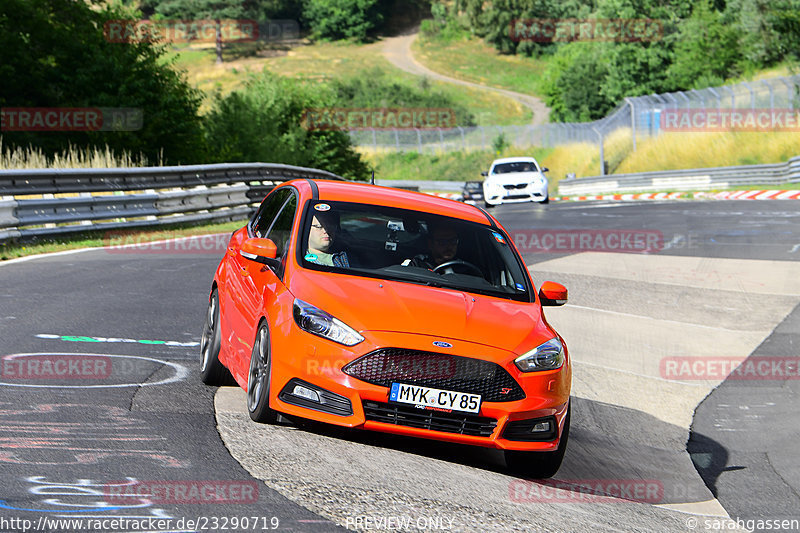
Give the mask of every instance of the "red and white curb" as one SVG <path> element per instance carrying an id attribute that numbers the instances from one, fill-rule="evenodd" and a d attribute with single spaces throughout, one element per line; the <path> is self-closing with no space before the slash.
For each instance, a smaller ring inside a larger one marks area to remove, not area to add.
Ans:
<path id="1" fill-rule="evenodd" d="M 591 195 L 585 196 L 559 196 L 552 197 L 552 201 L 595 201 L 599 200 L 612 201 L 670 200 L 681 199 L 742 200 L 775 200 L 800 199 L 800 190 L 744 190 L 740 191 L 710 192 L 701 191 L 695 192 L 654 193 L 624 194 Z M 439 193 L 429 192 L 433 195 L 454 200 L 459 200 L 463 197 L 457 193 Z"/>
<path id="2" fill-rule="evenodd" d="M 800 190 L 753 190 L 749 191 L 731 191 L 715 193 L 707 193 L 701 192 L 695 193 L 695 198 L 707 198 L 727 200 L 741 199 L 767 200 L 796 199 L 800 199 Z"/>
<path id="3" fill-rule="evenodd" d="M 642 200 L 666 200 L 686 198 L 690 198 L 693 193 L 683 192 L 675 192 L 671 193 L 655 193 L 625 194 L 598 195 L 590 196 L 571 196 L 553 197 L 552 199 L 556 201 L 578 201 L 601 200 L 629 201 Z"/>
<path id="4" fill-rule="evenodd" d="M 600 200 L 623 201 L 654 200 L 693 199 L 738 200 L 767 200 L 800 199 L 800 190 L 742 190 L 744 191 L 705 192 L 642 193 L 638 194 L 621 194 L 586 196 L 572 196 L 552 197 L 557 201 L 579 201 Z"/>

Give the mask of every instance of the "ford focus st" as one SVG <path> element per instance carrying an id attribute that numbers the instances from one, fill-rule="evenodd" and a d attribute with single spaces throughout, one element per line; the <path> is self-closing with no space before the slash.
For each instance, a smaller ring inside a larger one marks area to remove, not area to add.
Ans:
<path id="1" fill-rule="evenodd" d="M 274 188 L 246 226 L 234 233 L 214 276 L 201 345 L 203 382 L 214 386 L 231 376 L 247 393 L 247 407 L 253 421 L 274 422 L 280 414 L 349 427 L 501 449 L 511 470 L 536 477 L 551 477 L 559 468 L 567 445 L 570 418 L 571 363 L 565 342 L 545 320 L 541 306 L 565 304 L 568 291 L 558 283 L 544 282 L 538 293 L 509 235 L 494 218 L 478 207 L 423 194 L 357 183 L 299 179 Z"/>

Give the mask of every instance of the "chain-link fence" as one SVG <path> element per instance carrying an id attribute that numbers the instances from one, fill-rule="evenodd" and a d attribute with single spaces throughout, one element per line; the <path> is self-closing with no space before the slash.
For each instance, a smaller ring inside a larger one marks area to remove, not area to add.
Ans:
<path id="1" fill-rule="evenodd" d="M 379 150 L 417 151 L 421 153 L 430 153 L 463 150 L 491 149 L 497 138 L 502 135 L 505 142 L 514 147 L 550 147 L 578 142 L 597 143 L 603 161 L 603 139 L 618 129 L 627 128 L 631 130 L 634 151 L 637 138 L 657 136 L 665 131 L 699 131 L 698 118 L 702 113 L 711 112 L 722 122 L 728 121 L 728 126 L 737 127 L 736 118 L 732 116 L 734 110 L 748 110 L 768 112 L 781 112 L 778 125 L 785 129 L 794 115 L 786 111 L 800 111 L 800 75 L 793 75 L 706 89 L 627 98 L 609 115 L 596 121 L 583 123 L 553 123 L 544 125 L 459 127 L 447 129 L 379 129 L 350 131 L 351 138 L 357 146 Z M 765 129 L 776 126 L 772 120 L 765 125 L 757 123 Z M 749 116 L 740 120 L 758 120 L 757 116 Z M 800 131 L 800 124 L 795 123 L 793 131 Z M 725 126 L 715 122 L 715 127 Z M 748 127 L 743 121 L 739 126 Z"/>

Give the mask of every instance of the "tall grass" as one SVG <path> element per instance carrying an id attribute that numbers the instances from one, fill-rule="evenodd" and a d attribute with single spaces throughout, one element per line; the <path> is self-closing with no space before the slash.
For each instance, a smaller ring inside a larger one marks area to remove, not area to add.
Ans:
<path id="1" fill-rule="evenodd" d="M 7 169 L 80 168 L 111 168 L 148 166 L 149 162 L 145 156 L 141 154 L 134 156 L 130 152 L 114 153 L 107 145 L 104 149 L 88 147 L 82 148 L 71 146 L 67 149 L 50 157 L 44 154 L 41 149 L 33 146 L 24 147 L 4 147 L 2 137 L 0 137 L 0 170 Z M 158 167 L 164 162 L 159 158 Z"/>
<path id="2" fill-rule="evenodd" d="M 608 164 L 609 174 L 730 166 L 782 162 L 800 154 L 800 132 L 772 132 L 666 133 L 657 137 L 637 140 L 637 150 L 633 151 L 631 129 L 621 129 L 604 138 L 604 157 Z M 600 176 L 601 172 L 599 147 L 597 143 L 574 143 L 549 149 L 535 148 L 511 148 L 500 154 L 487 150 L 420 155 L 415 152 L 366 152 L 365 157 L 376 169 L 376 176 L 385 179 L 481 180 L 480 171 L 487 169 L 492 160 L 498 157 L 529 155 L 536 157 L 542 166 L 549 168 L 548 176 L 552 194 L 557 188 L 558 182 L 568 174 L 574 173 L 576 177 Z"/>
<path id="3" fill-rule="evenodd" d="M 637 141 L 637 150 L 624 159 L 616 170 L 621 173 L 680 169 L 685 169 L 783 162 L 794 156 L 800 155 L 800 132 L 668 132 L 657 137 Z"/>

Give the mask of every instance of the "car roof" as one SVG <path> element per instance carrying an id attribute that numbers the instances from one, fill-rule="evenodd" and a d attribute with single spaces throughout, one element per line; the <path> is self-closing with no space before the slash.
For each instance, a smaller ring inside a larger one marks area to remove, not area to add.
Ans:
<path id="1" fill-rule="evenodd" d="M 497 159 L 492 162 L 492 165 L 503 163 L 524 162 L 533 162 L 538 164 L 536 160 L 532 157 L 526 157 L 513 157 Z"/>
<path id="2" fill-rule="evenodd" d="M 487 225 L 497 224 L 496 220 L 480 209 L 472 205 L 424 193 L 364 183 L 344 181 L 323 180 L 313 179 L 318 188 L 320 200 L 350 202 L 401 208 L 439 215 L 452 217 Z M 308 179 L 297 179 L 286 183 L 293 185 L 305 196 L 310 196 L 312 192 Z"/>

